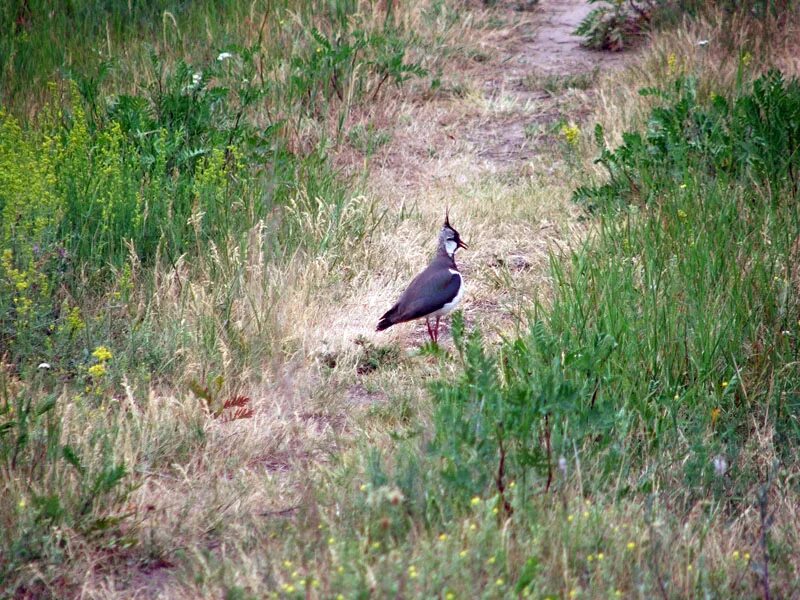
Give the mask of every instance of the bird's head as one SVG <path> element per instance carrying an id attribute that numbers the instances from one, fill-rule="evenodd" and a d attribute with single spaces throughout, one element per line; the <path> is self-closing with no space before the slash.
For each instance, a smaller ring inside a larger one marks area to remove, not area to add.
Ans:
<path id="1" fill-rule="evenodd" d="M 468 247 L 461 239 L 459 233 L 449 222 L 449 210 L 446 213 L 444 224 L 440 233 L 439 240 L 439 248 L 444 250 L 448 256 L 453 257 L 457 249 L 462 248 L 467 249 Z"/>

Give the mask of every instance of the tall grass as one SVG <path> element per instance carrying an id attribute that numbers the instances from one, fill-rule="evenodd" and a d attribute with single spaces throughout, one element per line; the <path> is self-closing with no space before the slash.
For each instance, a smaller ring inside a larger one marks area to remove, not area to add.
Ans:
<path id="1" fill-rule="evenodd" d="M 553 256 L 546 302 L 530 305 L 530 330 L 492 343 L 455 317 L 453 351 L 428 347 L 419 355 L 359 338 L 355 351 L 308 356 L 295 329 L 323 291 L 335 306 L 342 288 L 362 285 L 373 264 L 358 265 L 384 212 L 331 164 L 344 141 L 368 158 L 389 135 L 365 125 L 350 128 L 353 114 L 375 110 L 402 85 L 439 86 L 437 68 L 464 7 L 442 3 L 341 3 L 72 3 L 72 11 L 51 14 L 35 1 L 3 5 L 11 36 L 1 40 L 4 109 L 0 116 L 0 471 L 0 591 L 25 597 L 124 596 L 152 584 L 171 597 L 485 597 L 729 597 L 795 593 L 797 576 L 797 421 L 798 228 L 796 170 L 800 85 L 776 71 L 749 83 L 750 54 L 736 51 L 738 77 L 720 84 L 706 62 L 687 78 L 665 56 L 668 83 L 647 89 L 640 105 L 654 108 L 643 131 L 629 131 L 610 147 L 603 129 L 595 131 L 604 178 L 575 191 L 596 229 L 565 259 Z M 569 164 L 575 165 L 581 130 L 570 124 Z M 358 409 L 362 391 L 390 399 Z M 67 38 L 60 50 L 41 47 L 56 33 Z"/>
<path id="2" fill-rule="evenodd" d="M 779 478 L 788 502 L 797 495 L 793 486 L 800 439 L 795 418 L 800 377 L 797 365 L 800 308 L 796 264 L 800 231 L 797 208 L 796 162 L 800 144 L 796 129 L 800 85 L 772 70 L 748 87 L 742 84 L 733 97 L 698 98 L 694 79 L 680 78 L 667 88 L 644 91 L 659 98 L 643 133 L 627 132 L 619 149 L 607 149 L 599 127 L 600 161 L 610 171 L 608 183 L 578 189 L 576 195 L 599 216 L 598 233 L 566 264 L 553 260 L 553 305 L 536 307 L 529 334 L 489 350 L 477 333 L 454 332 L 465 371 L 456 381 L 434 388 L 436 434 L 431 449 L 441 477 L 432 479 L 448 502 L 429 504 L 422 513 L 442 528 L 469 510 L 471 497 L 493 496 L 500 513 L 515 514 L 510 496 L 521 500 L 522 522 L 541 519 L 527 512 L 524 497 L 550 492 L 560 485 L 577 485 L 584 498 L 645 498 L 683 514 L 706 502 L 732 516 L 768 501 L 767 489 Z M 676 593 L 677 579 L 659 572 L 657 564 L 642 567 L 646 594 Z M 789 563 L 772 572 L 773 582 L 789 590 L 796 566 Z M 751 594 L 760 592 L 764 579 L 752 582 Z"/>
<path id="3" fill-rule="evenodd" d="M 53 84 L 36 119 L 24 127 L 12 111 L 0 114 L 4 193 L 2 205 L 5 291 L 3 295 L 2 346 L 11 352 L 9 358 L 22 369 L 43 361 L 69 370 L 69 341 L 53 332 L 75 330 L 63 321 L 107 294 L 130 303 L 132 270 L 170 268 L 181 283 L 177 264 L 195 265 L 209 254 L 261 252 L 270 260 L 285 261 L 299 249 L 316 252 L 330 245 L 329 235 L 361 237 L 365 226 L 354 220 L 349 234 L 341 217 L 352 194 L 349 184 L 330 167 L 327 154 L 343 137 L 348 111 L 427 71 L 405 56 L 418 38 L 401 22 L 402 12 L 367 12 L 356 2 L 250 5 L 248 13 L 232 5 L 194 5 L 183 16 L 162 6 L 145 8 L 113 3 L 100 7 L 79 2 L 71 11 L 50 14 L 34 2 L 5 7 L 5 19 L 14 21 L 6 67 L 11 85 L 5 89 L 12 108 L 25 100 L 14 93 L 13 82 L 54 76 L 53 65 L 69 66 L 68 79 Z M 50 35 L 69 26 L 75 35 L 66 36 L 67 46 L 89 52 L 107 33 L 132 42 L 131 52 L 147 56 L 145 40 L 163 33 L 129 86 L 110 40 L 106 61 L 80 61 L 64 55 L 25 54 L 24 44 L 45 45 L 28 37 Z M 168 26 L 193 28 L 201 20 L 220 41 L 214 52 L 193 50 L 183 57 L 166 43 Z M 322 238 L 304 230 L 304 220 L 331 219 Z M 127 334 L 109 328 L 96 334 L 108 345 Z M 271 232 L 260 236 L 263 249 L 247 249 L 255 230 Z M 93 9 L 107 18 L 107 31 L 99 31 Z M 153 12 L 162 12 L 164 28 L 153 29 Z"/>
<path id="4" fill-rule="evenodd" d="M 288 334 L 292 316 L 282 312 L 290 299 L 332 274 L 314 263 L 334 267 L 371 233 L 381 215 L 359 193 L 356 182 L 334 169 L 330 155 L 347 136 L 350 113 L 387 97 L 410 80 L 426 76 L 421 49 L 443 44 L 435 14 L 423 14 L 427 8 L 390 3 L 380 11 L 369 4 L 345 0 L 333 2 L 198 3 L 74 2 L 61 11 L 39 2 L 4 2 L 0 14 L 5 34 L 0 41 L 0 335 L 0 470 L 2 474 L 0 588 L 41 595 L 56 577 L 48 570 L 86 546 L 109 551 L 129 547 L 129 532 L 139 520 L 126 503 L 145 470 L 204 442 L 202 415 L 220 416 L 226 402 L 250 403 L 241 390 L 262 380 L 270 365 L 295 352 Z M 153 388 L 173 388 L 189 398 L 187 427 L 150 429 L 143 423 Z M 436 31 L 424 39 L 412 26 L 428 20 Z M 19 573 L 27 570 L 35 584 L 25 583 Z"/>

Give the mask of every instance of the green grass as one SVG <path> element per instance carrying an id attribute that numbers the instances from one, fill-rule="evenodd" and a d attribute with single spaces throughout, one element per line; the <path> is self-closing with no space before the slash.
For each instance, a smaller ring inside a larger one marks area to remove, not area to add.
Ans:
<path id="1" fill-rule="evenodd" d="M 562 511 L 576 510 L 567 490 L 579 490 L 577 501 L 602 498 L 604 503 L 646 502 L 645 518 L 667 530 L 649 534 L 645 551 L 633 563 L 595 570 L 596 551 L 630 556 L 617 538 L 600 532 L 586 540 L 565 541 L 570 532 L 555 533 L 568 555 L 592 574 L 577 586 L 593 597 L 614 589 L 651 596 L 693 594 L 760 593 L 764 579 L 743 577 L 741 564 L 686 587 L 686 577 L 658 549 L 678 533 L 665 523 L 706 504 L 709 522 L 753 510 L 773 511 L 769 504 L 797 501 L 796 477 L 800 434 L 796 421 L 800 375 L 797 366 L 800 307 L 795 262 L 799 231 L 795 167 L 798 145 L 795 116 L 800 108 L 800 85 L 773 71 L 753 82 L 753 92 L 742 85 L 735 98 L 697 99 L 693 80 L 682 79 L 666 89 L 649 91 L 663 98 L 651 114 L 645 134 L 625 133 L 623 147 L 603 151 L 602 161 L 609 168 L 610 182 L 579 189 L 576 197 L 589 201 L 599 220 L 597 234 L 565 264 L 553 260 L 553 303 L 532 308 L 530 333 L 488 348 L 477 331 L 466 335 L 458 320 L 453 330 L 464 373 L 433 388 L 435 437 L 395 465 L 392 481 L 407 499 L 406 510 L 434 531 L 452 532 L 473 515 L 473 498 L 489 498 L 497 517 L 507 516 L 511 538 L 544 528 L 557 510 L 559 490 L 565 490 Z M 797 546 L 787 529 L 764 522 L 752 534 L 749 556 L 756 557 L 761 534 L 774 557 Z M 551 575 L 560 570 L 551 564 L 524 578 L 534 595 L 556 593 L 563 585 Z M 501 566 L 493 570 L 502 578 L 522 577 L 520 558 L 505 555 L 505 543 L 496 538 L 481 545 L 493 547 Z M 790 591 L 796 578 L 796 561 L 773 563 L 771 585 Z M 455 565 L 436 564 L 418 589 L 430 594 L 440 587 L 439 570 L 452 574 Z M 543 546 L 532 542 L 531 559 L 536 565 L 562 560 Z M 495 576 L 472 570 L 465 579 L 489 581 Z M 702 547 L 680 564 L 704 559 Z M 396 543 L 402 547 L 409 534 L 399 534 Z M 752 565 L 770 561 L 762 555 Z M 553 495 L 551 503 L 536 497 Z"/>
<path id="2" fill-rule="evenodd" d="M 668 83 L 643 91 L 649 118 L 610 149 L 602 127 L 595 130 L 601 178 L 580 162 L 580 125 L 559 120 L 558 185 L 508 176 L 459 184 L 447 193 L 471 197 L 461 205 L 477 233 L 508 235 L 512 250 L 541 226 L 536 194 L 573 193 L 591 230 L 550 261 L 532 301 L 524 273 L 478 264 L 489 251 L 468 263 L 477 284 L 523 299 L 523 323 L 493 332 L 454 316 L 453 346 L 424 344 L 415 350 L 362 337 L 312 353 L 303 335 L 347 336 L 338 323 L 314 323 L 314 310 L 356 299 L 361 313 L 394 248 L 407 250 L 409 223 L 424 212 L 385 205 L 361 184 L 369 174 L 345 176 L 335 167 L 343 149 L 369 158 L 396 145 L 380 111 L 419 79 L 420 97 L 458 113 L 458 95 L 429 93 L 456 75 L 470 90 L 478 87 L 450 61 L 478 56 L 468 42 L 472 18 L 503 28 L 502 13 L 473 13 L 448 2 L 371 5 L 345 1 L 271 4 L 78 2 L 52 16 L 40 2 L 12 2 L 0 10 L 8 34 L 0 42 L 0 358 L 0 595 L 122 597 L 152 582 L 171 597 L 280 598 L 755 597 L 796 595 L 798 575 L 798 373 L 800 223 L 797 209 L 800 85 L 788 75 L 751 73 L 750 54 L 741 54 L 729 82 L 705 63 L 688 76 L 667 59 L 653 78 Z M 593 73 L 539 82 L 553 96 L 567 89 L 624 85 Z M 523 234 L 503 228 L 512 214 Z"/>
<path id="3" fill-rule="evenodd" d="M 156 433 L 155 449 L 145 449 L 149 432 L 130 423 L 115 409 L 118 398 L 147 397 L 152 389 L 166 385 L 192 397 L 191 390 L 213 390 L 192 399 L 195 416 L 201 416 L 205 401 L 213 414 L 245 386 L 261 382 L 265 364 L 293 351 L 283 345 L 284 318 L 274 308 L 295 265 L 322 259 L 333 272 L 351 247 L 363 242 L 382 217 L 332 165 L 328 154 L 347 138 L 369 155 L 386 142 L 386 134 L 356 127 L 347 137 L 343 128 L 350 112 L 387 96 L 409 80 L 426 76 L 426 69 L 407 55 L 429 44 L 399 21 L 404 15 L 425 20 L 425 14 L 361 11 L 358 3 L 343 0 L 331 3 L 181 3 L 77 2 L 58 12 L 37 1 L 4 3 L 0 16 L 6 32 L 0 41 L 0 189 L 0 352 L 3 358 L 0 431 L 3 483 L 2 523 L 7 534 L 0 549 L 0 589 L 14 590 L 23 567 L 67 560 L 51 528 L 66 528 L 94 547 L 128 548 L 126 531 L 134 516 L 122 506 L 136 487 L 136 468 L 197 447 L 204 435 L 194 424 L 169 441 Z M 380 350 L 364 360 L 366 370 L 384 359 Z M 109 422 L 91 422 L 107 411 Z"/>

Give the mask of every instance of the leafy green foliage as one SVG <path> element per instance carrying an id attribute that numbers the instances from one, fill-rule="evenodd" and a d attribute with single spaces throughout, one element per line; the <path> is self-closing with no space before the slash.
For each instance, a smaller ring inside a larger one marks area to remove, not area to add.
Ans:
<path id="1" fill-rule="evenodd" d="M 464 366 L 464 373 L 456 383 L 435 385 L 436 410 L 434 416 L 437 434 L 432 450 L 443 459 L 442 477 L 461 495 L 449 498 L 452 505 L 463 507 L 470 498 L 494 486 L 501 495 L 509 481 L 541 481 L 547 487 L 551 484 L 557 457 L 568 451 L 570 442 L 565 427 L 567 419 L 571 422 L 570 435 L 580 438 L 590 430 L 594 433 L 604 431 L 609 423 L 598 422 L 603 412 L 594 402 L 604 378 L 604 365 L 617 344 L 611 336 L 600 334 L 589 344 L 564 354 L 561 346 L 541 321 L 533 323 L 529 336 L 508 342 L 494 355 L 488 353 L 478 331 L 464 336 L 462 319 L 459 315 L 454 318 L 454 338 Z"/>
<path id="2" fill-rule="evenodd" d="M 731 101 L 715 96 L 702 103 L 691 80 L 680 79 L 666 90 L 644 90 L 664 101 L 653 110 L 645 134 L 626 133 L 622 146 L 612 151 L 602 145 L 601 161 L 610 170 L 609 182 L 579 190 L 578 197 L 589 199 L 600 215 L 600 230 L 590 246 L 574 255 L 568 268 L 553 261 L 554 297 L 546 317 L 533 323 L 528 334 L 489 349 L 476 331 L 465 336 L 460 319 L 454 322 L 454 336 L 464 367 L 458 379 L 434 386 L 436 434 L 431 449 L 449 500 L 463 511 L 470 495 L 497 494 L 503 504 L 509 480 L 516 480 L 523 493 L 550 487 L 558 460 L 561 478 L 569 477 L 571 457 L 597 467 L 582 479 L 584 486 L 627 494 L 647 493 L 675 478 L 683 483 L 680 501 L 689 504 L 705 494 L 734 504 L 758 483 L 758 474 L 739 465 L 735 478 L 724 478 L 729 466 L 767 434 L 784 457 L 794 457 L 800 444 L 800 431 L 784 407 L 800 382 L 795 334 L 800 313 L 796 261 L 800 223 L 796 209 L 799 85 L 771 71 Z M 752 431 L 752 415 L 768 425 L 765 432 Z"/>
<path id="3" fill-rule="evenodd" d="M 229 44 L 217 55 L 194 64 L 183 58 L 168 66 L 166 58 L 152 51 L 141 85 L 132 91 L 111 96 L 105 91 L 118 66 L 108 59 L 83 73 L 73 71 L 63 91 L 53 84 L 48 103 L 35 127 L 24 128 L 11 113 L 0 111 L 0 304 L 0 346 L 11 349 L 11 361 L 27 368 L 45 359 L 66 366 L 65 354 L 76 364 L 76 352 L 87 353 L 87 341 L 94 335 L 83 318 L 82 336 L 66 321 L 76 306 L 93 305 L 106 294 L 120 294 L 116 283 L 129 283 L 135 267 L 176 269 L 179 260 L 197 258 L 233 244 L 242 245 L 255 228 L 270 227 L 276 234 L 265 239 L 263 251 L 268 260 L 279 260 L 302 247 L 323 251 L 334 239 L 363 237 L 362 220 L 352 219 L 342 228 L 343 207 L 349 197 L 346 184 L 326 161 L 329 145 L 342 138 L 344 119 L 354 105 L 377 97 L 385 81 L 399 86 L 426 70 L 405 58 L 410 36 L 387 19 L 381 27 L 362 21 L 353 2 L 326 4 L 323 13 L 302 12 L 290 21 L 288 9 L 277 19 L 262 22 L 258 40 L 250 45 Z M 387 134 L 362 128 L 351 131 L 350 141 L 369 155 L 388 140 Z M 109 327 L 99 333 L 103 340 L 132 336 L 130 331 Z M 316 224 L 330 219 L 327 232 L 306 232 L 309 221 Z"/>
<path id="4" fill-rule="evenodd" d="M 0 464 L 6 485 L 0 511 L 5 534 L 0 544 L 0 585 L 23 563 L 59 554 L 59 547 L 51 547 L 50 533 L 60 528 L 72 528 L 110 543 L 120 543 L 125 536 L 119 526 L 126 517 L 119 509 L 132 489 L 124 484 L 128 472 L 124 463 L 115 460 L 111 448 L 114 442 L 114 432 L 110 429 L 99 430 L 79 448 L 62 440 L 67 437 L 62 426 L 65 407 L 58 405 L 55 395 L 44 395 L 35 402 L 30 396 L 19 394 L 9 395 L 8 381 L 3 381 L 0 397 Z"/>
<path id="5" fill-rule="evenodd" d="M 643 33 L 653 18 L 653 13 L 666 7 L 668 0 L 587 0 L 592 4 L 598 3 L 602 5 L 590 11 L 574 32 L 584 38 L 583 44 L 591 49 L 619 51 L 631 45 L 637 37 Z"/>
<path id="6" fill-rule="evenodd" d="M 787 194 L 793 196 L 797 190 L 798 180 L 797 165 L 800 152 L 800 85 L 795 79 L 787 83 L 779 71 L 771 71 L 754 82 L 752 92 L 744 94 L 730 102 L 724 97 L 715 95 L 705 105 L 698 97 L 695 78 L 681 76 L 669 90 L 645 89 L 640 93 L 660 98 L 666 105 L 653 109 L 645 133 L 631 132 L 624 134 L 622 145 L 613 152 L 606 147 L 599 124 L 594 133 L 602 151 L 597 161 L 608 170 L 609 181 L 603 185 L 578 188 L 575 198 L 593 205 L 626 202 L 652 203 L 678 179 L 686 183 L 693 178 L 709 179 L 718 177 L 752 183 L 767 191 L 774 201 Z"/>

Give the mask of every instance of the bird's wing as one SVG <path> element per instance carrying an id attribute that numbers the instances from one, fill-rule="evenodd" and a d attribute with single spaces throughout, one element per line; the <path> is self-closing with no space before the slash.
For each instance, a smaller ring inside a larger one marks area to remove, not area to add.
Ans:
<path id="1" fill-rule="evenodd" d="M 414 279 L 398 301 L 398 313 L 394 319 L 395 322 L 402 322 L 426 316 L 436 311 L 455 298 L 458 293 L 461 283 L 461 275 L 456 271 L 429 267 Z"/>

